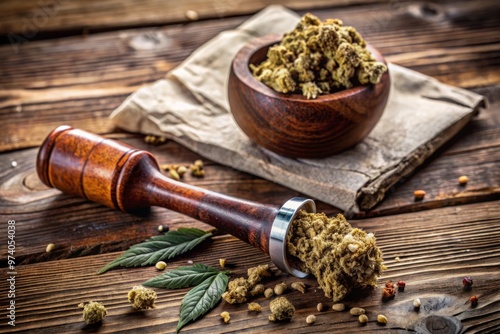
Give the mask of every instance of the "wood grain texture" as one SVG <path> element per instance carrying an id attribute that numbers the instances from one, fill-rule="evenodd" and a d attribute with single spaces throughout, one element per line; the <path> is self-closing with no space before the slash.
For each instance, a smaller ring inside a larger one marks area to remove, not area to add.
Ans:
<path id="1" fill-rule="evenodd" d="M 152 82 L 162 77 L 198 47 L 221 31 L 234 28 L 249 17 L 239 17 L 199 22 L 192 25 L 175 25 L 159 28 L 127 30 L 42 41 L 34 41 L 21 45 L 17 54 L 10 45 L 0 46 L 0 118 L 0 151 L 38 146 L 50 130 L 63 123 L 79 128 L 99 133 L 108 133 L 114 130 L 107 116 L 133 91 L 145 83 Z M 496 17 L 500 14 L 495 0 L 478 2 L 462 1 L 435 5 L 434 12 L 427 9 L 428 3 L 402 3 L 396 7 L 390 7 L 386 4 L 357 6 L 310 11 L 323 19 L 330 17 L 339 17 L 347 24 L 355 26 L 388 60 L 417 70 L 447 83 L 467 88 L 491 86 L 500 82 L 500 73 L 498 60 L 500 49 L 500 36 L 495 33 L 500 24 Z"/>
<path id="2" fill-rule="evenodd" d="M 379 287 L 387 280 L 404 280 L 407 284 L 404 292 L 398 292 L 394 300 L 382 302 L 380 289 L 353 293 L 343 302 L 349 307 L 364 307 L 370 320 L 366 326 L 360 326 L 356 318 L 345 312 L 336 313 L 330 309 L 331 301 L 324 297 L 313 277 L 304 280 L 308 287 L 305 295 L 289 290 L 285 295 L 298 310 L 290 323 L 271 323 L 267 320 L 269 300 L 262 297 L 255 298 L 264 307 L 261 314 L 248 313 L 245 305 L 230 305 L 222 302 L 199 321 L 186 327 L 182 332 L 188 333 L 213 332 L 270 332 L 317 333 L 328 332 L 333 328 L 340 332 L 381 332 L 402 333 L 427 316 L 453 317 L 461 321 L 464 332 L 491 333 L 500 330 L 500 296 L 496 284 L 500 271 L 500 202 L 492 203 L 482 203 L 393 216 L 351 221 L 353 225 L 375 233 L 384 255 L 387 270 L 379 281 Z M 111 253 L 71 259 L 19 266 L 17 280 L 19 294 L 16 299 L 17 313 L 16 327 L 8 330 L 14 332 L 28 332 L 36 329 L 38 333 L 98 331 L 104 333 L 132 332 L 169 333 L 174 332 L 182 297 L 189 289 L 171 290 L 156 289 L 158 294 L 157 309 L 144 312 L 133 312 L 127 301 L 126 294 L 132 287 L 158 274 L 154 267 L 113 270 L 103 275 L 95 275 L 96 271 L 119 254 Z M 189 260 L 218 267 L 218 258 L 226 258 L 234 277 L 244 276 L 248 267 L 269 262 L 269 258 L 250 246 L 232 237 L 216 237 L 213 241 L 169 263 L 169 269 L 185 264 Z M 88 300 L 99 300 L 108 307 L 108 315 L 101 326 L 93 329 L 85 327 L 76 304 Z M 265 285 L 271 287 L 282 281 L 290 283 L 297 279 L 279 275 L 266 281 Z M 463 276 L 472 276 L 474 283 L 471 291 L 463 291 L 461 280 Z M 224 325 L 218 316 L 221 311 L 229 311 L 232 318 L 230 324 Z M 380 312 L 390 319 L 386 326 L 376 325 L 375 318 Z M 308 314 L 315 314 L 317 318 L 315 325 L 308 326 L 304 320 Z M 411 305 L 414 298 L 421 298 L 422 308 L 416 313 Z M 479 297 L 479 305 L 471 309 L 468 299 L 473 294 Z M 324 303 L 329 309 L 320 313 L 315 309 L 318 302 Z M 5 284 L 0 289 L 0 296 L 6 295 Z M 7 330 L 6 323 L 1 323 L 0 331 Z M 399 263 L 394 259 L 400 257 Z"/>
<path id="3" fill-rule="evenodd" d="M 187 11 L 195 11 L 199 19 L 209 19 L 252 14 L 271 4 L 279 3 L 294 10 L 300 10 L 333 6 L 332 2 L 327 0 L 311 0 L 306 3 L 302 1 L 293 0 L 271 1 L 267 0 L 249 1 L 236 0 L 232 1 L 215 1 L 193 0 L 178 2 L 157 0 L 137 1 L 125 1 L 109 0 L 96 2 L 59 0 L 43 1 L 29 0 L 19 4 L 0 2 L 0 35 L 17 34 L 21 37 L 28 38 L 32 35 L 42 34 L 46 32 L 80 32 L 85 29 L 93 31 L 98 30 L 143 26 L 159 25 L 191 21 Z M 336 6 L 340 6 L 379 3 L 386 0 L 342 0 L 334 2 Z"/>

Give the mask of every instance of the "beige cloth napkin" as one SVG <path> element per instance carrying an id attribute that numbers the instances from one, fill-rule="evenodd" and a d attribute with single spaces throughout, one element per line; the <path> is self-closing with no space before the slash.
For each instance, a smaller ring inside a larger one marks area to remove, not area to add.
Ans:
<path id="1" fill-rule="evenodd" d="M 388 104 L 378 124 L 365 140 L 350 150 L 324 159 L 292 159 L 283 157 L 260 147 L 250 141 L 238 127 L 230 114 L 227 96 L 227 83 L 231 61 L 240 48 L 252 38 L 268 34 L 279 34 L 292 30 L 300 18 L 297 14 L 274 4 L 261 11 L 234 30 L 222 32 L 197 50 L 177 68 L 173 70 L 163 79 L 141 88 L 128 97 L 110 116 L 117 126 L 129 131 L 166 136 L 211 160 L 273 181 L 340 208 L 348 215 L 370 209 L 383 199 L 385 192 L 400 179 L 411 172 L 467 123 L 484 102 L 483 97 L 468 91 L 443 84 L 429 77 L 393 64 L 389 64 L 392 86 Z"/>

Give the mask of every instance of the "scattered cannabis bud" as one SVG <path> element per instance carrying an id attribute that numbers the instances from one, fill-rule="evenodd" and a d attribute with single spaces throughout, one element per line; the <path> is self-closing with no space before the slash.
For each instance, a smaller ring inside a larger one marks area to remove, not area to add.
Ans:
<path id="1" fill-rule="evenodd" d="M 295 290 L 299 291 L 304 294 L 305 292 L 305 284 L 302 282 L 294 282 L 291 284 L 291 288 Z"/>
<path id="2" fill-rule="evenodd" d="M 252 302 L 248 304 L 248 309 L 249 311 L 260 312 L 262 311 L 262 309 L 261 305 L 255 302 Z"/>
<path id="3" fill-rule="evenodd" d="M 288 287 L 286 283 L 284 282 L 282 282 L 278 284 L 274 287 L 274 294 L 278 295 L 282 295 L 286 290 Z"/>
<path id="4" fill-rule="evenodd" d="M 225 324 L 229 323 L 231 318 L 229 312 L 225 311 L 223 311 L 220 315 Z"/>
<path id="5" fill-rule="evenodd" d="M 151 289 L 140 286 L 135 286 L 129 291 L 128 296 L 129 302 L 133 304 L 132 306 L 136 309 L 150 309 L 155 308 L 155 303 L 157 296 L 155 291 Z"/>
<path id="6" fill-rule="evenodd" d="M 107 313 L 106 309 L 103 304 L 99 302 L 90 301 L 86 303 L 79 303 L 78 307 L 83 309 L 83 317 L 86 324 L 95 324 L 103 320 Z"/>
<path id="7" fill-rule="evenodd" d="M 350 26 L 343 26 L 343 21 L 336 19 L 328 19 L 323 23 L 315 16 L 309 13 L 304 15 L 293 31 L 286 33 L 280 43 L 269 48 L 266 61 L 256 66 L 251 63 L 250 67 L 255 77 L 260 81 L 276 91 L 283 93 L 301 93 L 308 99 L 315 99 L 320 94 L 328 94 L 344 88 L 350 88 L 358 84 L 377 84 L 380 80 L 383 73 L 387 71 L 387 67 L 382 63 L 377 61 L 366 48 L 366 43 L 356 29 Z"/>
<path id="8" fill-rule="evenodd" d="M 228 284 L 228 290 L 222 294 L 222 298 L 227 302 L 231 304 L 240 303 L 245 302 L 248 296 L 250 296 L 255 286 L 260 282 L 263 277 L 267 277 L 271 276 L 269 265 L 260 265 L 256 267 L 249 268 L 247 272 L 248 280 L 242 277 L 231 280 Z"/>
<path id="9" fill-rule="evenodd" d="M 269 306 L 272 313 L 269 317 L 269 321 L 279 321 L 290 320 L 293 316 L 295 311 L 295 307 L 294 307 L 289 300 L 284 297 L 279 297 L 271 301 Z"/>
<path id="10" fill-rule="evenodd" d="M 293 222 L 287 238 L 287 252 L 301 261 L 301 270 L 314 275 L 326 296 L 336 301 L 340 300 L 354 288 L 372 286 L 377 287 L 377 278 L 385 267 L 382 263 L 382 254 L 376 243 L 376 237 L 371 233 L 366 233 L 360 229 L 352 227 L 341 214 L 329 218 L 322 213 L 308 213 L 301 210 Z"/>

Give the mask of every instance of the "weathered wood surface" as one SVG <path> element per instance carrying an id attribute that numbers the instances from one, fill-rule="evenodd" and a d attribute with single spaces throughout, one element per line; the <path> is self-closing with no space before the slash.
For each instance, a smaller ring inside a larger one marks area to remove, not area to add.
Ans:
<path id="1" fill-rule="evenodd" d="M 188 25 L 176 25 L 152 29 L 123 30 L 87 36 L 79 36 L 27 43 L 19 46 L 18 54 L 14 52 L 10 44 L 0 45 L 0 109 L 0 151 L 38 146 L 49 131 L 65 121 L 74 127 L 101 133 L 113 132 L 113 127 L 107 117 L 130 93 L 145 83 L 152 82 L 162 77 L 198 47 L 221 31 L 233 28 L 242 23 L 248 16 L 221 20 L 203 21 Z M 500 51 L 500 36 L 496 32 L 500 27 L 500 21 L 496 19 L 500 14 L 497 2 L 493 0 L 477 2 L 464 1 L 436 7 L 436 12 L 425 11 L 426 3 L 403 3 L 397 7 L 390 7 L 386 4 L 317 10 L 311 11 L 323 18 L 335 16 L 358 28 L 374 46 L 384 54 L 388 60 L 417 70 L 447 83 L 467 88 L 488 87 L 500 83 L 500 66 L 498 62 Z"/>
<path id="2" fill-rule="evenodd" d="M 412 329 L 418 320 L 430 315 L 454 317 L 461 320 L 466 332 L 494 332 L 500 330 L 500 303 L 497 284 L 500 273 L 500 243 L 500 202 L 496 201 L 406 214 L 372 218 L 351 223 L 375 233 L 389 268 L 379 282 L 404 280 L 408 283 L 404 292 L 398 292 L 394 300 L 382 302 L 380 289 L 350 295 L 344 302 L 350 307 L 364 307 L 370 320 L 366 326 L 360 326 L 357 319 L 346 311 L 337 313 L 330 309 L 332 302 L 325 298 L 312 277 L 304 280 L 308 287 L 305 295 L 289 290 L 286 294 L 298 310 L 291 323 L 281 324 L 268 323 L 269 301 L 262 296 L 254 299 L 263 306 L 263 313 L 257 314 L 248 313 L 246 304 L 230 305 L 223 301 L 212 311 L 202 319 L 181 331 L 187 333 L 212 332 L 269 332 L 320 333 L 333 330 L 340 333 L 355 332 L 407 332 L 403 329 Z M 77 304 L 87 299 L 98 299 L 108 306 L 108 315 L 97 331 L 104 333 L 144 332 L 151 333 L 172 333 L 175 329 L 182 297 L 189 289 L 169 290 L 156 289 L 158 294 L 157 309 L 135 313 L 128 303 L 126 295 L 131 288 L 159 274 L 154 268 L 115 269 L 99 276 L 94 273 L 119 253 L 107 254 L 19 266 L 16 284 L 19 292 L 16 315 L 19 319 L 11 332 L 64 333 L 94 331 L 83 324 Z M 169 263 L 170 269 L 185 264 L 188 259 L 218 267 L 218 258 L 226 256 L 234 277 L 245 276 L 248 267 L 271 262 L 269 258 L 250 246 L 232 237 L 220 236 L 198 249 Z M 297 280 L 288 276 L 278 276 L 265 281 L 265 286 L 272 287 L 283 280 L 289 284 Z M 471 291 L 463 291 L 461 280 L 462 276 L 472 276 L 474 283 Z M 231 313 L 231 323 L 226 325 L 221 322 L 219 315 L 223 310 Z M 386 327 L 375 322 L 376 315 L 382 313 L 390 319 Z M 413 311 L 412 302 L 414 298 L 421 298 L 422 306 L 419 312 Z M 472 309 L 468 300 L 471 295 L 479 296 L 479 305 Z M 315 325 L 306 325 L 305 318 L 310 314 L 315 314 L 317 318 Z M 328 307 L 324 312 L 317 312 L 316 307 L 320 301 Z M 3 284 L 0 288 L 1 297 L 8 292 Z M 8 329 L 3 322 L 0 330 Z M 398 255 L 401 261 L 394 260 Z"/>
<path id="3" fill-rule="evenodd" d="M 157 147 L 145 144 L 140 136 L 119 132 L 106 118 L 130 93 L 142 85 L 162 77 L 198 47 L 221 31 L 235 27 L 268 2 L 187 1 L 169 5 L 168 14 L 162 13 L 163 2 L 131 3 L 145 9 L 117 16 L 124 2 L 85 3 L 85 10 L 76 2 L 56 1 L 62 5 L 57 12 L 37 34 L 21 45 L 0 44 L 0 202 L 0 238 L 6 246 L 7 220 L 16 219 L 17 310 L 16 327 L 6 326 L 5 310 L 1 312 L 0 332 L 129 332 L 159 333 L 175 331 L 181 298 L 187 290 L 167 291 L 159 289 L 158 309 L 144 313 L 132 311 L 126 300 L 126 291 L 158 273 L 153 268 L 121 269 L 97 276 L 95 271 L 131 245 L 156 234 L 158 224 L 164 224 L 174 228 L 188 226 L 209 229 L 207 225 L 165 209 L 153 208 L 149 215 L 140 216 L 122 213 L 45 187 L 35 174 L 34 166 L 38 146 L 48 133 L 58 125 L 65 124 L 106 135 L 153 152 L 161 163 L 189 164 L 200 157 L 172 141 Z M 313 278 L 305 281 L 311 286 L 307 294 L 287 293 L 297 308 L 297 315 L 290 324 L 272 324 L 267 321 L 268 301 L 260 299 L 265 310 L 260 316 L 248 313 L 245 306 L 232 306 L 222 303 L 201 320 L 185 328 L 184 332 L 330 332 L 402 332 L 426 314 L 453 316 L 462 321 L 463 332 L 500 332 L 500 294 L 497 287 L 500 274 L 500 100 L 500 20 L 500 7 L 496 1 L 457 1 L 419 2 L 345 1 L 332 3 L 320 1 L 282 1 L 289 7 L 311 12 L 323 18 L 338 17 L 359 29 L 390 61 L 422 72 L 450 84 L 474 90 L 488 97 L 491 104 L 433 158 L 387 195 L 385 200 L 365 217 L 359 217 L 351 223 L 376 233 L 389 268 L 380 281 L 404 279 L 408 284 L 406 291 L 387 303 L 380 302 L 380 289 L 364 295 L 350 296 L 346 301 L 347 305 L 366 307 L 371 322 L 362 328 L 349 313 L 316 312 L 317 301 L 332 304 L 316 290 Z M 186 177 L 185 182 L 225 194 L 278 206 L 299 193 L 267 181 L 208 161 L 205 179 Z M 268 256 L 232 237 L 222 234 L 198 249 L 170 263 L 171 268 L 190 260 L 216 266 L 219 258 L 228 257 L 234 276 L 242 276 L 249 266 L 270 262 Z M 22 34 L 24 19 L 35 13 L 40 3 L 32 0 L 0 3 L 0 35 L 15 32 Z M 108 307 L 109 315 L 101 327 L 85 327 L 76 304 L 92 298 L 100 298 Z M 415 297 L 434 301 L 428 312 L 413 313 L 409 304 Z M 201 20 L 186 24 L 185 11 L 194 4 Z M 460 280 L 467 274 L 475 279 L 473 291 L 463 292 Z M 7 246 L 0 247 L 0 276 L 5 279 Z M 232 312 L 231 325 L 223 326 L 218 315 L 223 309 Z M 390 318 L 389 326 L 378 326 L 374 319 L 379 311 Z M 4 310 L 8 288 L 6 284 L 0 284 L 0 305 Z M 427 191 L 424 201 L 414 202 L 413 191 L 418 188 Z M 470 308 L 467 299 L 474 293 L 481 299 L 477 308 Z M 319 202 L 318 210 L 331 214 L 339 210 Z M 315 325 L 307 326 L 304 318 L 311 313 L 318 315 Z M 471 179 L 466 186 L 458 186 L 457 177 L 463 174 Z M 291 283 L 294 278 L 280 277 L 266 282 L 270 287 L 283 279 Z M 57 245 L 55 251 L 46 254 L 45 247 L 51 241 Z M 214 5 L 232 7 L 221 15 Z M 82 29 L 91 33 L 81 35 Z"/>

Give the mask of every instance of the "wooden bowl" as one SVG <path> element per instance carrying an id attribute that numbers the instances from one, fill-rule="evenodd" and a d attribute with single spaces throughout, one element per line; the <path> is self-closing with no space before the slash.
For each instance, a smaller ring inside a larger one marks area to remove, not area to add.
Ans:
<path id="1" fill-rule="evenodd" d="M 268 48 L 280 41 L 281 36 L 271 35 L 252 40 L 238 52 L 232 64 L 229 82 L 228 97 L 232 114 L 237 124 L 249 138 L 262 147 L 284 156 L 296 158 L 320 158 L 332 155 L 352 147 L 366 137 L 380 119 L 386 104 L 390 89 L 390 78 L 388 72 L 384 73 L 379 84 L 358 86 L 309 100 L 300 94 L 285 94 L 276 92 L 254 78 L 248 64 L 258 64 L 266 58 Z M 367 47 L 378 61 L 386 63 L 381 54 L 372 47 Z"/>

